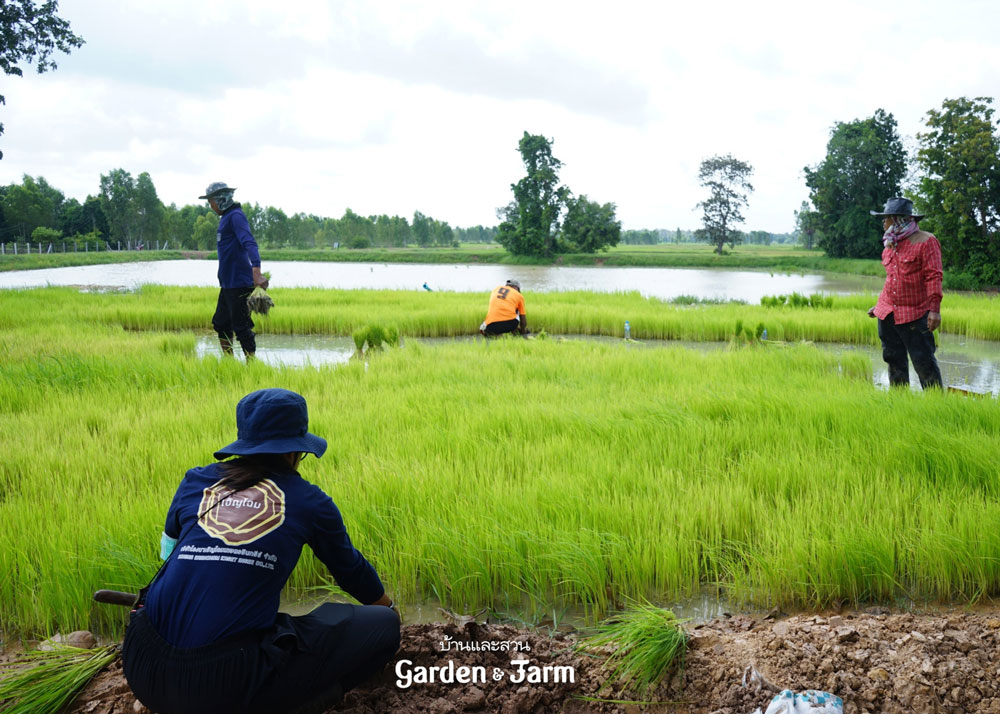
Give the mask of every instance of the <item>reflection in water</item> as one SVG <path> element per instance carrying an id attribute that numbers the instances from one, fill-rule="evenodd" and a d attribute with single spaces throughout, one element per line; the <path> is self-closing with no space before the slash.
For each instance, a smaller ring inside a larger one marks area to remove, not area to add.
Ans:
<path id="1" fill-rule="evenodd" d="M 939 336 L 938 358 L 945 385 L 963 387 L 977 393 L 1000 396 L 1000 375 L 997 370 L 997 364 L 1000 359 L 1000 343 L 945 334 Z M 355 351 L 353 340 L 348 337 L 333 337 L 310 335 L 266 335 L 259 335 L 257 357 L 268 364 L 299 367 L 346 363 Z M 835 352 L 861 352 L 871 359 L 874 384 L 888 388 L 888 374 L 879 346 L 862 346 L 831 343 L 815 343 L 818 348 Z M 678 346 L 701 350 L 722 349 L 727 343 L 712 342 L 661 341 L 628 342 L 628 348 L 651 349 Z M 216 337 L 199 337 L 196 348 L 198 356 L 222 356 Z M 556 339 L 588 340 L 626 345 L 622 339 L 610 337 L 574 335 Z M 422 344 L 439 344 L 465 340 L 482 339 L 478 337 L 450 338 L 419 338 Z M 911 388 L 919 390 L 919 381 L 911 368 Z"/>
<path id="2" fill-rule="evenodd" d="M 879 278 L 840 274 L 811 275 L 710 268 L 635 268 L 369 263 L 276 262 L 264 265 L 272 274 L 271 284 L 276 287 L 311 287 L 353 289 L 390 289 L 423 291 L 425 283 L 432 291 L 486 292 L 510 278 L 518 279 L 528 292 L 584 290 L 598 292 L 639 291 L 643 296 L 670 299 L 683 295 L 709 299 L 732 299 L 755 303 L 764 295 L 799 293 L 843 294 L 864 292 L 877 293 L 883 283 Z M 110 286 L 132 288 L 145 284 L 217 287 L 217 263 L 213 260 L 178 260 L 84 266 L 0 273 L 0 288 L 41 287 L 48 285 Z"/>

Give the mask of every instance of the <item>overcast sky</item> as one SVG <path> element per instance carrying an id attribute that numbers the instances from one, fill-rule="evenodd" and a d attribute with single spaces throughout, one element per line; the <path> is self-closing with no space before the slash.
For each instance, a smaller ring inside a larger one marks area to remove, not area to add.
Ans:
<path id="1" fill-rule="evenodd" d="M 77 200 L 99 191 L 99 175 L 119 166 L 135 174 L 148 170 L 164 203 L 195 203 L 207 184 L 218 179 L 237 187 L 236 199 L 338 218 L 349 207 L 360 215 L 425 213 L 454 226 L 496 225 L 496 208 L 511 201 L 510 185 L 524 175 L 516 144 L 524 131 L 553 138 L 553 154 L 564 163 L 560 178 L 574 193 L 617 205 L 624 229 L 698 227 L 698 163 L 711 155 L 731 153 L 755 168 L 746 230 L 792 231 L 795 211 L 807 196 L 802 168 L 822 160 L 834 122 L 869 117 L 879 107 L 894 114 L 904 139 L 914 143 L 928 111 L 957 96 L 996 96 L 1000 85 L 1000 3 L 990 0 L 919 2 L 654 2 L 440 1 L 172 0 L 160 2 L 61 0 L 58 12 L 87 43 L 70 55 L 59 55 L 57 71 L 3 79 L 1 184 L 20 182 L 22 174 L 40 175 Z"/>

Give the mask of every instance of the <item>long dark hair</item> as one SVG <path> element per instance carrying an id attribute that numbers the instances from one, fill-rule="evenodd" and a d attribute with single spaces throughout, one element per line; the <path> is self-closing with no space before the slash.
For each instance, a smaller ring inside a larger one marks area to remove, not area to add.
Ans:
<path id="1" fill-rule="evenodd" d="M 235 493 L 253 487 L 261 481 L 279 472 L 285 473 L 289 472 L 298 473 L 282 454 L 252 454 L 221 463 L 219 468 L 222 474 L 221 486 Z"/>

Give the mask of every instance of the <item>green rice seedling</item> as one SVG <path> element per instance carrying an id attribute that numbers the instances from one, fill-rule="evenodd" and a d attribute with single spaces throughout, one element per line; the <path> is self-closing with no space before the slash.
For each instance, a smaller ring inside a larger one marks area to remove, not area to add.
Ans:
<path id="1" fill-rule="evenodd" d="M 366 326 L 355 330 L 352 334 L 352 338 L 356 347 L 357 354 L 362 354 L 364 350 L 364 346 L 368 338 L 369 328 Z"/>
<path id="2" fill-rule="evenodd" d="M 603 295 L 581 292 L 531 294 L 532 328 L 551 334 L 619 335 L 625 318 L 631 320 L 633 335 L 649 340 L 727 341 L 737 319 L 749 325 L 765 322 L 771 339 L 878 344 L 877 329 L 866 310 L 875 303 L 875 295 L 827 297 L 834 302 L 829 310 L 797 310 L 786 305 L 676 304 L 631 293 Z M 483 317 L 484 301 L 482 295 L 469 293 L 349 290 L 281 289 L 282 311 L 272 313 L 259 329 L 263 336 L 269 333 L 349 335 L 368 324 L 395 325 L 407 337 L 445 337 L 476 334 Z M 216 295 L 212 289 L 146 286 L 133 293 L 81 293 L 69 288 L 4 291 L 0 298 L 5 309 L 0 316 L 0 328 L 48 324 L 74 316 L 87 324 L 97 323 L 118 329 L 152 331 L 208 330 Z M 1000 340 L 1000 311 L 996 297 L 948 294 L 943 302 L 944 332 L 984 339 Z"/>
<path id="3" fill-rule="evenodd" d="M 688 639 L 681 622 L 671 611 L 646 603 L 635 603 L 624 611 L 608 619 L 598 627 L 596 632 L 581 643 L 579 648 L 591 652 L 608 652 L 605 668 L 610 672 L 603 686 L 609 688 L 620 687 L 621 691 L 631 690 L 641 697 L 646 697 L 671 673 L 683 669 Z"/>
<path id="4" fill-rule="evenodd" d="M 159 537 L 170 499 L 188 467 L 210 462 L 213 451 L 233 438 L 235 402 L 263 384 L 293 389 L 309 399 L 311 430 L 330 441 L 325 458 L 305 461 L 302 474 L 328 491 L 341 508 L 355 543 L 378 567 L 395 599 L 411 604 L 436 596 L 456 612 L 513 604 L 535 613 L 569 608 L 596 619 L 628 597 L 675 603 L 713 586 L 729 599 L 761 606 L 816 607 L 838 600 L 891 602 L 898 596 L 960 603 L 1000 595 L 1000 518 L 995 464 L 1000 460 L 1000 418 L 995 401 L 880 390 L 871 385 L 871 361 L 856 352 L 834 354 L 806 345 L 744 350 L 630 349 L 619 341 L 523 340 L 422 342 L 414 339 L 366 364 L 293 368 L 196 358 L 191 333 L 147 306 L 197 313 L 208 292 L 145 290 L 133 295 L 83 295 L 64 289 L 0 293 L 0 444 L 0 632 L 27 637 L 70 628 L 120 634 L 126 613 L 90 602 L 96 588 L 134 590 L 156 570 Z M 725 341 L 739 318 L 745 326 L 766 322 L 770 336 L 809 331 L 815 317 L 849 326 L 855 312 L 871 332 L 865 296 L 838 298 L 831 312 L 755 306 L 672 306 L 627 295 L 599 299 L 559 295 L 559 320 L 599 332 L 621 329 L 616 311 L 624 305 L 638 332 L 687 329 Z M 440 334 L 457 325 L 447 310 L 464 308 L 457 296 L 289 291 L 315 322 L 289 323 L 289 329 L 316 328 L 333 312 L 345 334 L 371 323 L 405 325 L 417 301 L 418 330 Z M 293 600 L 330 582 L 325 568 L 307 550 L 294 574 L 286 597 Z M 955 297 L 953 311 L 985 326 L 991 301 Z M 905 444 L 872 425 L 907 423 Z M 122 324 L 147 321 L 161 326 L 147 330 Z M 481 321 L 481 300 L 470 309 Z"/>
<path id="5" fill-rule="evenodd" d="M 99 671 L 111 663 L 117 655 L 119 649 L 117 645 L 103 647 L 95 649 L 84 649 L 56 644 L 51 651 L 34 650 L 24 653 L 9 663 L 0 664 L 0 709 L 8 714 L 55 714 L 63 709 L 86 685 Z"/>

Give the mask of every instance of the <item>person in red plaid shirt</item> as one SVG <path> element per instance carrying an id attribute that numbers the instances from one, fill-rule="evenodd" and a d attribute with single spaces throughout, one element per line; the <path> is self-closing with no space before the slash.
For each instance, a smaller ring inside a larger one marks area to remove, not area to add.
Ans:
<path id="1" fill-rule="evenodd" d="M 941 387 L 942 378 L 935 356 L 936 345 L 933 333 L 941 324 L 940 307 L 942 296 L 942 264 L 940 244 L 934 235 L 919 229 L 918 223 L 924 216 L 914 214 L 912 200 L 895 197 L 888 199 L 882 212 L 870 211 L 871 215 L 882 217 L 884 230 L 882 262 L 887 272 L 886 281 L 875 306 L 868 310 L 868 316 L 878 318 L 878 330 L 891 386 L 909 386 L 908 355 L 919 378 L 922 388 Z"/>

